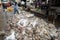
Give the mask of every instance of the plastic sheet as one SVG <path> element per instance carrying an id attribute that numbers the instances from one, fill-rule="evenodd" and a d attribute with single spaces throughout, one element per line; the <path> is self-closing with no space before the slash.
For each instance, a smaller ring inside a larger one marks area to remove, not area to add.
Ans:
<path id="1" fill-rule="evenodd" d="M 13 30 L 11 30 L 11 35 L 7 36 L 6 37 L 4 40 L 16 40 L 15 35 L 15 31 Z"/>
<path id="2" fill-rule="evenodd" d="M 27 26 L 29 23 L 30 22 L 26 19 L 23 19 L 19 20 L 20 21 L 16 24 L 19 26 Z"/>

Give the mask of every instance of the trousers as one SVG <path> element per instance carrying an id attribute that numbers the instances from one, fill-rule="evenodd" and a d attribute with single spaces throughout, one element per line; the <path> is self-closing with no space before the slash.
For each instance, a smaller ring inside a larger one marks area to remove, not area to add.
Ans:
<path id="1" fill-rule="evenodd" d="M 16 11 L 18 15 L 19 13 L 20 12 L 16 9 L 14 9 L 14 14 L 16 14 Z"/>

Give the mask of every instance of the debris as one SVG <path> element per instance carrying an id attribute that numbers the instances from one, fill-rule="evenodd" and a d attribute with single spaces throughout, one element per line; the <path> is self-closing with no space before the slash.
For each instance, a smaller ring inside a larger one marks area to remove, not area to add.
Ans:
<path id="1" fill-rule="evenodd" d="M 55 26 L 52 24 L 51 23 L 48 23 L 44 20 L 42 18 L 39 19 L 39 18 L 35 17 L 34 14 L 30 14 L 30 13 L 24 11 L 21 11 L 21 13 L 19 15 L 17 14 L 14 15 L 13 18 L 11 19 L 11 22 L 9 21 L 9 23 L 8 24 L 12 25 L 13 28 L 13 30 L 14 28 L 17 28 L 13 31 L 11 35 L 6 37 L 6 39 L 9 39 L 11 36 L 13 36 L 11 40 L 13 40 L 14 37 L 14 40 L 15 40 L 15 37 L 20 40 L 32 40 L 33 39 L 33 40 L 51 40 L 51 37 L 53 37 L 53 38 L 57 38 L 58 35 L 58 33 L 55 32 L 58 30 L 55 28 Z M 13 32 L 16 31 L 16 32 Z M 16 29 L 18 29 L 16 30 Z M 17 30 L 19 30 L 17 31 Z M 15 33 L 15 35 L 14 34 Z M 12 24 L 13 24 L 13 25 Z"/>

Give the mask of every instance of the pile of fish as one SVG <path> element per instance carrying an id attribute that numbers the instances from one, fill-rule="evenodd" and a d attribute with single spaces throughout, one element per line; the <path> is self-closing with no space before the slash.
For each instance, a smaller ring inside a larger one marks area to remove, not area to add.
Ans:
<path id="1" fill-rule="evenodd" d="M 7 21 L 9 22 L 7 22 L 9 26 L 9 30 L 7 30 L 11 32 L 10 33 L 7 37 L 8 32 L 7 35 L 6 33 L 5 40 L 47 40 L 56 39 L 58 36 L 57 30 L 55 26 L 53 24 L 49 23 L 47 23 L 44 19 L 36 17 L 37 16 L 33 16 L 35 15 L 28 12 L 22 11 L 21 10 L 20 14 L 14 14 L 14 16 L 12 18 Z"/>

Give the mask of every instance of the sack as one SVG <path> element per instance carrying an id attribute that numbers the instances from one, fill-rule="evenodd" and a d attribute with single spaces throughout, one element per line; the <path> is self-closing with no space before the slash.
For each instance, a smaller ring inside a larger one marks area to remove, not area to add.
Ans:
<path id="1" fill-rule="evenodd" d="M 21 5 L 24 5 L 26 3 L 23 1 L 22 0 Z"/>
<path id="2" fill-rule="evenodd" d="M 7 11 L 9 12 L 13 12 L 13 8 L 11 7 L 7 7 Z"/>

